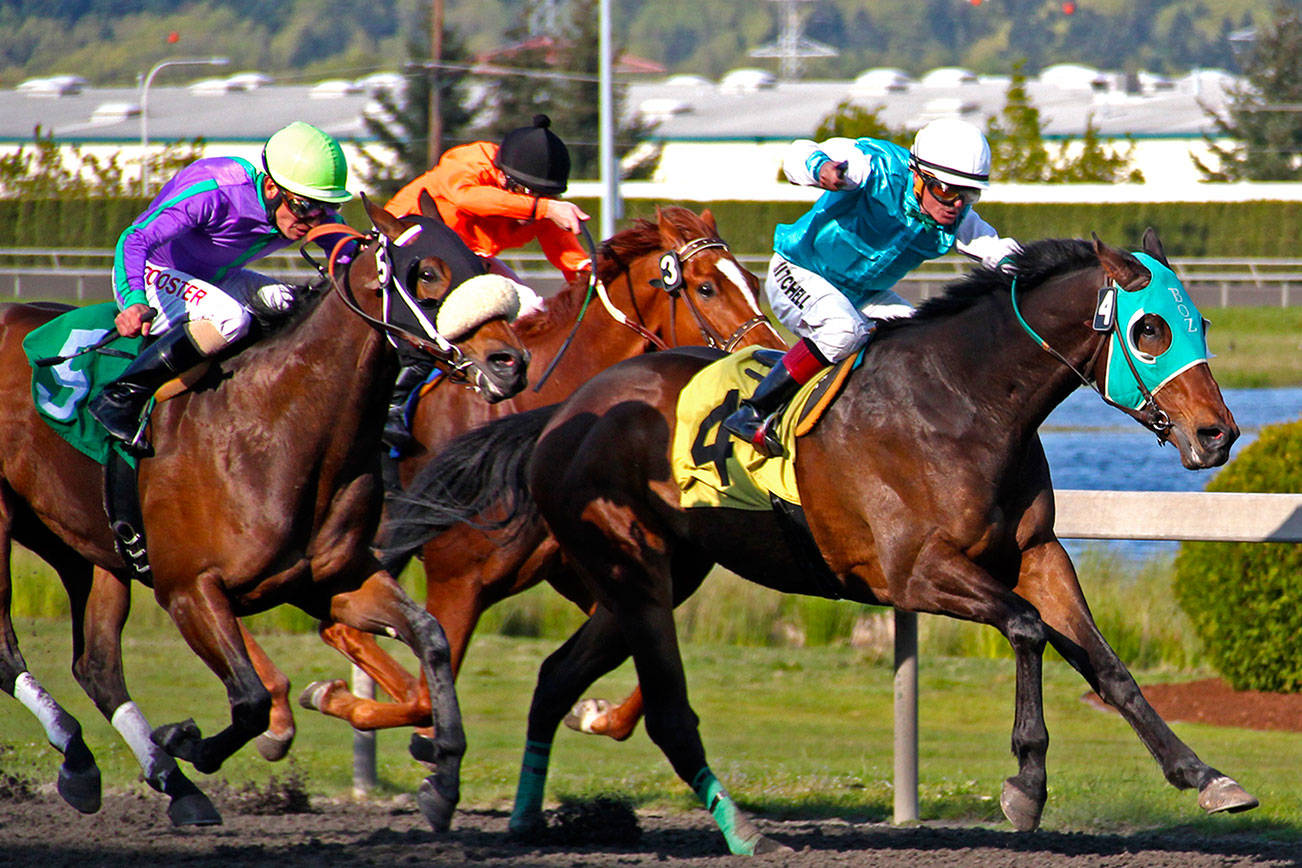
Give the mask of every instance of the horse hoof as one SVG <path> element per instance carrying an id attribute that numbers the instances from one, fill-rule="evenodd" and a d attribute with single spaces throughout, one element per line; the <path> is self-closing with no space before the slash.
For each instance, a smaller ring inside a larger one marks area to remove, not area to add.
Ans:
<path id="1" fill-rule="evenodd" d="M 96 813 L 101 808 L 101 778 L 99 769 L 94 765 L 79 771 L 70 770 L 66 764 L 60 767 L 57 782 L 57 791 L 66 802 L 80 812 L 86 814 Z"/>
<path id="2" fill-rule="evenodd" d="M 1044 799 L 1037 800 L 1022 790 L 1012 777 L 1005 781 L 1000 798 L 1001 810 L 1017 831 L 1026 832 L 1033 831 L 1039 827 Z"/>
<path id="3" fill-rule="evenodd" d="M 193 761 L 193 754 L 201 740 L 201 733 L 193 718 L 182 722 L 163 725 L 152 731 L 151 738 L 154 744 L 172 756 Z"/>
<path id="4" fill-rule="evenodd" d="M 415 760 L 432 766 L 437 764 L 437 755 L 432 738 L 418 733 L 413 733 L 409 743 L 409 753 Z"/>
<path id="5" fill-rule="evenodd" d="M 340 680 L 332 681 L 316 681 L 309 684 L 304 688 L 298 700 L 301 707 L 309 710 L 322 711 L 322 707 L 327 696 L 332 689 L 337 686 L 344 686 L 344 682 Z"/>
<path id="6" fill-rule="evenodd" d="M 255 740 L 255 745 L 259 753 L 266 761 L 275 762 L 282 760 L 288 753 L 295 735 L 295 730 L 291 728 L 288 732 L 282 735 L 269 730 L 258 736 Z"/>
<path id="7" fill-rule="evenodd" d="M 766 836 L 761 835 L 754 843 L 753 849 L 750 851 L 754 855 L 761 855 L 775 853 L 794 853 L 793 849 Z"/>
<path id="8" fill-rule="evenodd" d="M 197 791 L 173 799 L 168 808 L 168 815 L 174 827 L 222 825 L 222 818 L 207 796 Z"/>
<path id="9" fill-rule="evenodd" d="M 607 700 L 587 698 L 577 702 L 563 720 L 564 724 L 571 729 L 586 734 L 601 735 L 606 733 L 610 723 L 606 717 L 613 705 Z"/>
<path id="10" fill-rule="evenodd" d="M 1249 810 L 1259 805 L 1259 800 L 1246 791 L 1235 781 L 1227 776 L 1222 775 L 1209 782 L 1200 792 L 1198 802 L 1200 807 L 1209 814 L 1223 812 L 1233 813 Z"/>
<path id="11" fill-rule="evenodd" d="M 459 794 L 455 792 L 450 797 L 440 792 L 432 778 L 426 778 L 419 786 L 417 794 L 418 807 L 435 833 L 444 833 L 449 830 L 452 817 L 459 799 Z"/>
<path id="12" fill-rule="evenodd" d="M 518 817 L 513 813 L 508 824 L 508 837 L 512 840 L 520 842 L 529 842 L 536 841 L 545 834 L 547 827 L 546 821 L 541 812 L 532 812 Z"/>

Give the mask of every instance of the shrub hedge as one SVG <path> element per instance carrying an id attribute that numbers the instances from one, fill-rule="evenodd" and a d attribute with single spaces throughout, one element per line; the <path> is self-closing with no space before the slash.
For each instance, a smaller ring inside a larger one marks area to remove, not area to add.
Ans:
<path id="1" fill-rule="evenodd" d="M 1302 543 L 1224 543 L 1192 542 L 1183 544 L 1176 559 L 1174 587 L 1178 601 L 1192 623 L 1211 663 L 1234 688 L 1291 693 L 1302 692 L 1302 553 Z M 1302 419 L 1262 429 L 1259 439 L 1249 446 L 1207 486 L 1212 491 L 1302 492 Z"/>
<path id="2" fill-rule="evenodd" d="M 1073 204 L 1025 204 L 981 203 L 979 213 L 1006 235 L 1028 240 L 1050 237 L 1088 238 L 1092 231 L 1109 243 L 1123 247 L 1138 243 L 1146 226 L 1156 227 L 1170 255 L 1181 257 L 1294 257 L 1302 246 L 1302 203 L 1294 202 Z M 142 199 L 96 199 L 74 200 L 0 200 L 0 247 L 65 247 L 112 248 L 122 230 L 148 204 Z M 798 202 L 726 201 L 710 204 L 724 238 L 740 253 L 762 253 L 770 250 L 774 225 L 795 220 L 809 205 Z M 626 218 L 653 216 L 657 202 L 650 200 L 628 200 L 625 208 Z M 359 200 L 347 204 L 343 213 L 350 224 L 360 227 L 368 225 Z M 595 200 L 576 199 L 595 218 L 600 210 Z M 702 203 L 684 203 L 697 210 L 708 206 Z"/>

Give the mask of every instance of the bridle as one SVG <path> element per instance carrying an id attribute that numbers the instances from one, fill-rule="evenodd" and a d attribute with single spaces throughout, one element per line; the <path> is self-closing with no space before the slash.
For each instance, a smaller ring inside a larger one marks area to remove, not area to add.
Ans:
<path id="1" fill-rule="evenodd" d="M 1108 397 L 1093 378 L 1086 375 L 1063 355 L 1052 347 L 1031 327 L 1022 314 L 1017 301 L 1017 275 L 1013 275 L 1010 292 L 1011 305 L 1017 320 L 1025 332 L 1044 350 L 1064 364 L 1087 386 L 1094 390 L 1104 402 L 1126 413 L 1155 434 L 1162 443 L 1172 426 L 1169 416 L 1157 404 L 1153 395 L 1141 378 L 1127 343 L 1118 330 L 1116 311 L 1116 293 L 1124 290 L 1114 280 L 1100 288 L 1093 328 L 1099 338 L 1089 356 L 1086 365 L 1086 370 L 1095 371 L 1100 355 L 1114 335 L 1115 336 L 1144 401 L 1138 410 L 1122 405 Z M 1111 311 L 1105 316 L 1104 311 Z"/>
<path id="2" fill-rule="evenodd" d="M 476 363 L 440 334 L 410 300 L 410 294 L 400 283 L 397 275 L 387 266 L 389 239 L 376 229 L 369 233 L 363 233 L 344 224 L 322 224 L 311 229 L 304 237 L 304 242 L 317 240 L 320 236 L 333 235 L 341 236 L 331 249 L 325 267 L 317 262 L 304 245 L 301 255 L 337 290 L 336 295 L 348 309 L 392 341 L 401 340 L 430 355 L 451 381 L 477 386 L 471 373 Z M 342 280 L 336 275 L 336 266 L 350 242 L 357 242 L 363 246 L 363 253 L 374 245 L 374 255 L 377 261 L 377 277 L 380 291 L 389 294 L 396 293 L 414 306 L 430 336 L 421 335 L 393 322 L 372 316 L 359 305 L 351 284 L 350 269 L 345 270 Z"/>
<path id="3" fill-rule="evenodd" d="M 686 242 L 676 248 L 664 251 L 659 257 L 660 277 L 658 285 L 670 296 L 670 344 L 645 327 L 639 311 L 637 323 L 612 304 L 603 283 L 597 281 L 597 294 L 610 316 L 662 351 L 678 345 L 676 308 L 679 298 L 683 299 L 696 322 L 701 335 L 709 347 L 731 353 L 750 331 L 768 321 L 762 314 L 751 318 L 742 324 L 726 338 L 711 325 L 700 308 L 699 303 L 691 292 L 684 292 L 686 285 L 683 276 L 683 266 L 693 257 L 707 250 L 716 249 L 729 253 L 727 243 L 716 237 L 700 237 Z M 615 263 L 631 287 L 632 279 L 628 263 L 622 260 L 607 240 L 601 244 L 601 254 Z"/>

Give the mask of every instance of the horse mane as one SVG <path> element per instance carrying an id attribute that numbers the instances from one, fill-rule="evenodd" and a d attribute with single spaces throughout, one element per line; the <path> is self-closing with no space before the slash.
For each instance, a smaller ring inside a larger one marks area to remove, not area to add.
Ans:
<path id="1" fill-rule="evenodd" d="M 1094 266 L 1099 262 L 1091 243 L 1076 239 L 1046 239 L 1026 244 L 1012 259 L 1020 293 L 1030 291 L 1058 275 Z M 881 327 L 893 329 L 951 316 L 974 306 L 977 302 L 998 292 L 1010 292 L 1014 275 L 979 265 L 962 278 L 947 284 L 944 293 L 922 303 L 911 316 L 881 321 Z"/>
<path id="2" fill-rule="evenodd" d="M 631 262 L 663 248 L 658 222 L 640 217 L 629 226 L 598 245 L 596 269 L 598 278 L 608 287 L 620 277 Z M 524 341 L 549 331 L 559 325 L 572 323 L 587 293 L 588 281 L 579 277 L 548 300 L 542 309 L 518 320 L 513 327 L 519 337 Z M 669 205 L 660 207 L 660 213 L 686 240 L 716 235 L 698 214 L 683 206 Z"/>

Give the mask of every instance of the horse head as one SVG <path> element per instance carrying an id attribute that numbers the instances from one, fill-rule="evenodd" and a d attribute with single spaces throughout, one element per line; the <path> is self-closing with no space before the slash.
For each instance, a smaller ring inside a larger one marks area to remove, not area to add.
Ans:
<path id="1" fill-rule="evenodd" d="M 758 278 L 740 264 L 719 235 L 713 216 L 708 209 L 698 215 L 685 207 L 669 206 L 658 208 L 656 223 L 641 219 L 602 246 L 601 280 L 609 286 L 622 275 L 626 276 L 638 315 L 647 317 L 645 324 L 669 340 L 668 345 L 702 343 L 728 351 L 755 344 L 777 348 L 785 345 L 764 316 L 758 304 Z"/>
<path id="2" fill-rule="evenodd" d="M 1092 373 L 1104 397 L 1154 431 L 1161 442 L 1175 444 L 1187 469 L 1205 469 L 1223 464 L 1240 432 L 1209 368 L 1205 320 L 1169 264 L 1156 232 L 1150 227 L 1143 236 L 1142 251 L 1131 254 L 1108 247 L 1095 236 L 1094 248 L 1109 283 L 1100 293 L 1094 328 L 1108 333 L 1106 348 L 1097 356 Z"/>
<path id="3" fill-rule="evenodd" d="M 490 404 L 513 396 L 525 388 L 529 355 L 508 325 L 518 315 L 520 302 L 515 282 L 486 272 L 484 265 L 442 221 L 425 213 L 398 218 L 368 200 L 364 203 L 377 232 L 376 241 L 354 260 L 350 281 L 372 288 L 380 302 L 381 319 L 390 326 L 398 340 L 405 340 L 434 354 L 450 377 L 473 386 Z"/>

